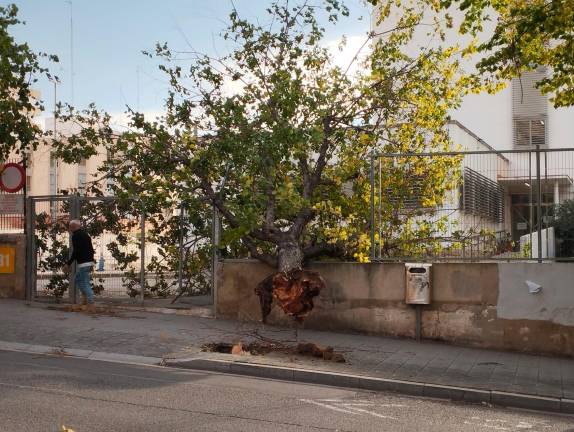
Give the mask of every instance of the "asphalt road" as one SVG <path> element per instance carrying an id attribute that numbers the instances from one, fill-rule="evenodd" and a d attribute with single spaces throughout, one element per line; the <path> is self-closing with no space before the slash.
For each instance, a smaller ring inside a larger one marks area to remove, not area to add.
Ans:
<path id="1" fill-rule="evenodd" d="M 0 351 L 0 431 L 13 432 L 31 431 L 52 432 L 61 431 L 64 425 L 76 432 L 119 431 L 251 431 L 441 431 L 523 431 L 574 432 L 574 417 L 459 404 L 385 394 L 173 369 L 119 364 L 56 356 L 37 356 L 29 354 Z"/>

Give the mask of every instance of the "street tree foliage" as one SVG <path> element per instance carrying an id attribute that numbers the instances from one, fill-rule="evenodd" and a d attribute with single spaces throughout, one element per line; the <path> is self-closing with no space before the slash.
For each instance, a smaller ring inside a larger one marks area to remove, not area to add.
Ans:
<path id="1" fill-rule="evenodd" d="M 464 18 L 458 26 L 458 32 L 476 37 L 467 48 L 467 53 L 478 53 L 481 59 L 477 62 L 478 76 L 486 83 L 493 84 L 519 76 L 522 72 L 534 70 L 540 66 L 547 66 L 547 76 L 536 84 L 543 93 L 551 94 L 555 107 L 569 106 L 574 104 L 574 2 L 570 0 L 413 0 L 437 12 L 455 8 L 462 11 Z M 379 10 L 384 11 L 388 4 L 395 4 L 397 0 L 369 0 L 373 4 L 379 6 Z M 493 21 L 495 25 L 492 34 L 484 34 L 484 26 L 489 21 Z M 444 23 L 448 26 L 452 25 L 452 19 L 447 15 Z M 479 36 L 486 36 L 486 41 L 478 42 Z"/>
<path id="2" fill-rule="evenodd" d="M 26 43 L 19 44 L 10 33 L 12 27 L 23 23 L 17 18 L 18 8 L 13 4 L 5 6 L 0 6 L 0 161 L 7 158 L 11 153 L 19 154 L 36 147 L 42 132 L 31 120 L 32 113 L 43 109 L 41 102 L 33 97 L 31 90 L 34 85 L 42 74 L 48 75 L 48 70 L 39 63 L 42 58 L 46 58 L 52 61 L 57 61 L 56 57 L 32 51 Z"/>
<path id="3" fill-rule="evenodd" d="M 106 150 L 109 156 L 101 175 L 113 178 L 114 193 L 122 199 L 138 196 L 144 205 L 168 208 L 183 202 L 204 221 L 214 205 L 222 219 L 222 237 L 218 246 L 227 257 L 247 254 L 285 272 L 301 267 L 310 259 L 334 257 L 368 261 L 370 245 L 370 156 L 375 151 L 411 153 L 452 149 L 446 126 L 449 110 L 457 106 L 470 81 L 459 74 L 456 48 L 428 48 L 409 56 L 404 48 L 411 42 L 416 24 L 422 20 L 422 11 L 405 8 L 397 25 L 382 35 L 366 34 L 365 43 L 348 67 L 338 67 L 325 41 L 325 29 L 318 23 L 321 15 L 333 26 L 350 13 L 338 0 L 297 3 L 275 0 L 267 10 L 267 16 L 256 23 L 243 19 L 235 9 L 231 12 L 229 26 L 221 36 L 232 47 L 228 55 L 216 57 L 190 50 L 178 51 L 159 43 L 150 57 L 159 58 L 170 83 L 165 116 L 150 120 L 140 113 L 131 111 L 130 130 L 118 135 L 109 125 L 109 116 L 93 107 L 79 113 L 71 109 L 62 119 L 76 122 L 84 128 L 79 134 L 55 144 L 61 157 L 71 162 Z M 376 238 L 390 254 L 416 246 L 418 251 L 438 246 L 433 234 L 438 228 L 421 211 L 401 212 L 414 197 L 429 208 L 440 206 L 458 180 L 458 159 L 450 157 L 422 158 L 396 158 L 380 181 L 393 197 L 385 206 L 383 238 Z"/>
<path id="4" fill-rule="evenodd" d="M 69 257 L 68 217 L 72 207 L 76 207 L 88 233 L 92 237 L 96 251 L 96 269 L 93 287 L 95 293 L 109 295 L 114 293 L 105 292 L 106 280 L 110 275 L 100 271 L 100 260 L 106 258 L 101 263 L 106 269 L 121 273 L 122 286 L 130 297 L 140 296 L 141 291 L 140 264 L 140 220 L 142 208 L 131 200 L 102 196 L 102 191 L 95 185 L 88 190 L 91 196 L 89 200 L 71 191 L 67 199 L 55 202 L 47 209 L 36 206 L 35 223 L 35 244 L 37 252 L 37 264 L 39 272 L 51 275 L 42 288 L 45 292 L 58 299 L 62 298 L 68 290 L 69 276 L 60 270 Z M 146 229 L 147 244 L 156 245 L 158 253 L 146 264 L 147 275 L 145 280 L 144 293 L 145 297 L 169 297 L 179 288 L 174 272 L 179 270 L 180 251 L 178 246 L 180 232 L 185 240 L 182 244 L 183 248 L 182 285 L 180 294 L 205 294 L 209 291 L 210 279 L 205 267 L 209 259 L 210 251 L 200 245 L 210 230 L 197 231 L 206 225 L 197 214 L 190 215 L 194 220 L 182 225 L 177 217 L 166 216 L 164 210 L 148 203 L 146 210 L 148 222 Z M 106 261 L 112 259 L 112 266 Z"/>

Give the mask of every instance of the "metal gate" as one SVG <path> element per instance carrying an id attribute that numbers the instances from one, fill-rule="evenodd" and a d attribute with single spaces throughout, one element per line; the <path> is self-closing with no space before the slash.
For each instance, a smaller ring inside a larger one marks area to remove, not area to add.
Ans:
<path id="1" fill-rule="evenodd" d="M 90 234 L 95 251 L 95 263 L 92 279 L 96 301 L 144 305 L 169 306 L 176 302 L 185 303 L 188 297 L 201 298 L 200 304 L 213 304 L 211 239 L 189 239 L 189 221 L 183 204 L 177 209 L 165 209 L 169 219 L 176 231 L 171 231 L 172 236 L 177 238 L 175 245 L 168 238 L 158 244 L 156 235 L 154 240 L 154 215 L 147 215 L 142 206 L 134 205 L 138 200 L 130 200 L 130 207 L 121 207 L 115 197 L 89 197 L 74 195 L 28 197 L 26 205 L 27 259 L 27 270 L 26 292 L 28 301 L 48 301 L 77 303 L 77 291 L 74 284 L 75 267 L 67 275 L 62 268 L 70 253 L 71 242 L 67 227 L 70 220 L 75 219 L 81 220 Z M 198 243 L 203 254 L 199 255 Z"/>

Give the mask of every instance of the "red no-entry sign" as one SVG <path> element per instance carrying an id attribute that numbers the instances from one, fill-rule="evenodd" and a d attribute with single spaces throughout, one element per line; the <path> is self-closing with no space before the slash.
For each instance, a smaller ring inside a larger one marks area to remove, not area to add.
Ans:
<path id="1" fill-rule="evenodd" d="M 0 189 L 6 192 L 11 193 L 17 192 L 23 188 L 25 184 L 26 180 L 25 170 L 23 166 L 19 164 L 15 163 L 8 163 L 4 165 L 0 165 Z"/>

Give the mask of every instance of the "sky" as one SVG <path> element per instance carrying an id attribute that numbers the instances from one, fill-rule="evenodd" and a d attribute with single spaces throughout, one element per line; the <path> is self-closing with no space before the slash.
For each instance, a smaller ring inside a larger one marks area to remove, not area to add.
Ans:
<path id="1" fill-rule="evenodd" d="M 12 28 L 12 33 L 18 42 L 27 42 L 33 50 L 58 55 L 60 62 L 49 65 L 51 71 L 62 81 L 57 85 L 56 96 L 58 101 L 70 103 L 80 109 L 92 102 L 99 108 L 119 117 L 127 105 L 143 112 L 161 112 L 168 87 L 165 77 L 157 68 L 157 63 L 142 54 L 143 49 L 152 51 L 156 42 L 166 42 L 175 49 L 186 49 L 191 45 L 195 50 L 211 54 L 225 54 L 226 47 L 219 36 L 226 23 L 233 3 L 243 18 L 264 20 L 264 10 L 270 4 L 270 0 L 223 0 L 72 0 L 0 0 L 0 6 L 15 3 L 19 9 L 19 18 L 27 23 Z M 344 35 L 350 38 L 362 36 L 369 30 L 370 11 L 361 0 L 345 0 L 351 11 L 351 17 L 333 27 L 325 23 L 328 42 L 334 43 Z M 37 84 L 48 111 L 53 110 L 54 85 L 44 78 Z M 71 16 L 73 20 L 73 34 L 71 30 Z M 73 53 L 73 81 L 71 54 Z M 51 113 L 47 112 L 43 115 L 48 118 Z"/>

